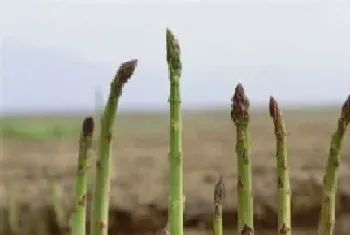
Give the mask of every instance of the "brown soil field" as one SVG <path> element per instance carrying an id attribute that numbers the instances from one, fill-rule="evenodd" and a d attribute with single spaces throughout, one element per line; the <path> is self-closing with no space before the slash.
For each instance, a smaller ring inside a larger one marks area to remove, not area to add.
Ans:
<path id="1" fill-rule="evenodd" d="M 118 118 L 118 124 L 114 141 L 113 154 L 114 163 L 111 183 L 110 234 L 153 234 L 166 223 L 168 195 L 168 118 L 165 114 L 135 115 L 123 115 Z M 224 208 L 224 225 L 228 232 L 235 231 L 236 221 L 236 186 L 237 176 L 235 148 L 235 128 L 229 117 L 229 112 L 200 112 L 185 114 L 184 121 L 183 151 L 184 157 L 184 188 L 186 199 L 184 220 L 187 234 L 211 234 L 213 203 L 213 187 L 220 174 L 224 176 L 227 192 Z M 0 206 L 3 216 L 8 217 L 8 202 L 5 184 L 11 186 L 10 197 L 16 201 L 20 211 L 22 234 L 31 234 L 31 229 L 39 223 L 47 225 L 52 234 L 58 234 L 58 228 L 52 208 L 52 200 L 48 189 L 46 171 L 61 186 L 62 192 L 60 199 L 68 217 L 71 205 L 77 165 L 78 136 L 55 140 L 49 138 L 45 140 L 26 140 L 18 138 L 4 138 L 1 154 L 1 178 L 5 182 L 0 189 Z M 319 110 L 285 110 L 285 116 L 288 133 L 289 163 L 292 194 L 292 213 L 293 227 L 297 234 L 315 234 L 322 200 L 322 182 L 332 134 L 336 127 L 339 111 Z M 256 231 L 267 234 L 263 231 L 275 231 L 277 226 L 276 199 L 276 174 L 275 141 L 272 122 L 266 112 L 252 114 L 250 127 L 251 145 L 251 156 L 253 163 L 253 187 Z M 339 191 L 337 199 L 337 210 L 336 235 L 348 234 L 350 217 L 350 131 L 348 131 L 341 154 L 341 164 L 339 178 Z M 6 222 L 3 218 L 2 228 L 3 234 L 9 234 Z M 95 158 L 95 150 L 92 150 L 91 165 Z"/>

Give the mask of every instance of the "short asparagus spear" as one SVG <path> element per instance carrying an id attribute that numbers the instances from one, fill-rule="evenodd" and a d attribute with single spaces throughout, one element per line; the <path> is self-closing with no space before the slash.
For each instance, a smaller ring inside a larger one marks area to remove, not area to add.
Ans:
<path id="1" fill-rule="evenodd" d="M 253 201 L 252 190 L 251 161 L 249 157 L 250 152 L 249 147 L 249 137 L 248 128 L 250 116 L 249 111 L 249 100 L 245 94 L 242 84 L 238 84 L 235 89 L 235 92 L 232 98 L 231 113 L 231 118 L 234 123 L 236 127 L 236 152 L 237 156 L 238 178 L 237 186 L 238 192 L 238 234 L 247 235 L 254 234 L 253 217 Z"/>
<path id="2" fill-rule="evenodd" d="M 277 191 L 278 223 L 278 233 L 282 235 L 291 235 L 291 198 L 289 176 L 287 156 L 287 138 L 286 129 L 281 111 L 276 100 L 271 96 L 269 103 L 269 109 L 270 115 L 273 121 L 274 126 L 274 130 L 276 138 L 276 150 L 277 172 Z"/>
<path id="3" fill-rule="evenodd" d="M 329 156 L 327 162 L 326 168 L 326 172 L 324 178 L 324 186 L 323 201 L 319 226 L 318 235 L 332 235 L 334 231 L 335 215 L 335 203 L 337 188 L 338 173 L 340 162 L 340 152 L 343 142 L 346 130 L 348 125 L 350 121 L 350 94 L 349 96 L 342 106 L 341 115 L 338 121 L 337 128 L 332 137 L 330 147 Z"/>
<path id="4" fill-rule="evenodd" d="M 170 83 L 170 96 L 169 100 L 170 106 L 170 150 L 169 154 L 170 172 L 170 204 L 169 223 L 170 234 L 175 235 L 183 235 L 183 213 L 184 209 L 183 194 L 183 186 L 182 143 L 182 129 L 181 106 L 180 81 L 182 66 L 180 59 L 180 49 L 178 41 L 168 28 L 166 31 L 166 54 L 168 66 Z"/>
<path id="5" fill-rule="evenodd" d="M 108 225 L 109 194 L 110 186 L 110 178 L 112 162 L 111 155 L 111 149 L 112 131 L 118 106 L 119 97 L 121 96 L 123 87 L 128 80 L 132 76 L 137 65 L 137 60 L 132 60 L 121 64 L 114 79 L 111 83 L 109 97 L 103 113 L 101 121 L 100 134 L 98 144 L 98 158 L 96 164 L 96 172 L 95 179 L 91 215 L 91 235 L 107 235 Z"/>
<path id="6" fill-rule="evenodd" d="M 92 137 L 94 126 L 94 122 L 92 117 L 86 117 L 83 122 L 82 129 L 79 142 L 79 148 L 78 165 L 76 186 L 75 193 L 74 210 L 72 216 L 70 235 L 86 235 L 86 200 L 87 196 L 88 174 L 87 170 L 88 166 L 88 158 L 89 150 L 92 144 Z"/>
<path id="7" fill-rule="evenodd" d="M 214 191 L 214 216 L 213 223 L 214 231 L 214 235 L 221 235 L 223 234 L 222 215 L 223 203 L 226 193 L 225 187 L 222 176 L 220 176 L 219 180 L 215 186 Z"/>

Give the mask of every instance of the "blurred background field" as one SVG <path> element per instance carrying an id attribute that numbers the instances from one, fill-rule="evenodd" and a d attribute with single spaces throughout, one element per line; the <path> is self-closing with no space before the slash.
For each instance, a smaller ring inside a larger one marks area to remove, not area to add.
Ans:
<path id="1" fill-rule="evenodd" d="M 77 164 L 77 143 L 83 115 L 63 115 L 7 117 L 0 120 L 0 127 L 3 134 L 3 142 L 1 154 L 1 177 L 5 182 L 0 189 L 2 214 L 4 218 L 2 226 L 3 231 L 8 234 L 9 209 L 11 205 L 17 205 L 21 220 L 21 234 L 28 234 L 44 226 L 54 234 L 66 233 L 67 220 L 70 210 Z M 111 234 L 140 234 L 153 233 L 166 224 L 168 188 L 168 165 L 167 161 L 168 143 L 168 116 L 167 112 L 149 113 L 135 113 L 119 113 L 116 128 L 113 154 L 114 166 L 112 177 L 111 200 Z M 223 174 L 228 191 L 224 211 L 224 226 L 228 231 L 233 230 L 236 222 L 236 162 L 234 150 L 235 130 L 227 110 L 184 111 L 184 182 L 186 197 L 185 225 L 188 233 L 209 233 L 211 229 L 213 186 L 219 175 Z M 324 109 L 311 107 L 302 109 L 284 109 L 288 134 L 289 162 L 291 173 L 293 228 L 300 234 L 315 234 L 321 202 L 322 190 L 322 179 L 332 133 L 335 129 L 339 112 L 338 107 Z M 275 189 L 275 141 L 272 122 L 265 110 L 253 110 L 250 127 L 253 165 L 256 224 L 257 231 L 272 231 L 276 226 Z M 342 153 L 341 160 L 337 217 L 337 235 L 346 234 L 350 212 L 350 135 L 348 131 Z M 93 170 L 89 174 L 93 178 Z M 95 158 L 95 148 L 92 154 Z"/>

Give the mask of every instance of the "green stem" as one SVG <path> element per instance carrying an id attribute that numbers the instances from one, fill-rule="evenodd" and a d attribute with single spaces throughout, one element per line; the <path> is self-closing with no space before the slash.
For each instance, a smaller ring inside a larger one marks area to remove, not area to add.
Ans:
<path id="1" fill-rule="evenodd" d="M 92 137 L 94 126 L 94 122 L 92 117 L 84 118 L 82 130 L 79 142 L 79 150 L 78 165 L 76 186 L 75 193 L 75 206 L 73 214 L 71 227 L 70 234 L 73 235 L 86 235 L 86 202 L 87 196 L 88 174 L 88 153 L 91 147 L 92 143 Z"/>
<path id="2" fill-rule="evenodd" d="M 223 235 L 222 215 L 223 203 L 226 193 L 225 186 L 223 182 L 223 178 L 224 177 L 220 176 L 219 180 L 215 186 L 214 191 L 214 217 L 213 221 L 214 235 Z"/>
<path id="3" fill-rule="evenodd" d="M 214 235 L 222 235 L 223 233 L 222 216 L 222 205 L 216 204 L 214 206 L 214 217 L 213 221 Z"/>
<path id="4" fill-rule="evenodd" d="M 101 121 L 100 134 L 98 144 L 98 158 L 96 164 L 96 172 L 92 205 L 91 216 L 91 235 L 107 235 L 108 229 L 109 196 L 110 186 L 110 180 L 112 164 L 111 151 L 112 130 L 113 130 L 116 114 L 118 107 L 119 98 L 121 95 L 123 86 L 133 74 L 137 64 L 137 60 L 132 60 L 122 64 L 119 68 L 115 77 L 110 86 L 110 91 L 109 98 L 105 107 Z"/>
<path id="5" fill-rule="evenodd" d="M 170 105 L 170 151 L 169 155 L 170 169 L 170 211 L 169 215 L 170 229 L 170 234 L 183 235 L 183 213 L 184 209 L 183 194 L 183 166 L 182 162 L 183 158 L 182 153 L 182 129 L 181 106 L 180 79 L 181 73 L 180 48 L 177 40 L 169 29 L 167 29 L 166 34 L 167 59 L 169 71 L 170 87 L 170 97 L 169 101 Z"/>
<path id="6" fill-rule="evenodd" d="M 350 121 L 350 95 L 342 107 L 341 116 L 338 121 L 337 129 L 333 135 L 331 141 L 329 155 L 327 162 L 326 168 L 326 172 L 324 178 L 324 186 L 323 201 L 319 226 L 318 231 L 318 235 L 332 235 L 334 231 L 335 215 L 335 203 L 337 190 L 337 186 L 338 174 L 340 162 L 340 152 L 343 142 L 347 127 Z"/>
<path id="7" fill-rule="evenodd" d="M 232 102 L 231 117 L 236 127 L 236 146 L 237 162 L 238 180 L 237 184 L 238 198 L 238 234 L 247 235 L 254 234 L 253 215 L 253 199 L 252 192 L 251 161 L 249 157 L 250 152 L 249 145 L 249 135 L 248 131 L 249 119 L 249 101 L 244 92 L 244 88 L 240 83 L 236 87 L 234 95 L 232 98 Z"/>
<path id="8" fill-rule="evenodd" d="M 272 97 L 270 97 L 269 107 L 270 115 L 273 120 L 276 139 L 276 151 L 277 173 L 277 187 L 278 227 L 278 233 L 282 235 L 291 235 L 291 196 L 290 187 L 288 166 L 287 155 L 287 138 L 286 129 L 283 118 L 281 110 L 279 109 L 277 101 Z"/>

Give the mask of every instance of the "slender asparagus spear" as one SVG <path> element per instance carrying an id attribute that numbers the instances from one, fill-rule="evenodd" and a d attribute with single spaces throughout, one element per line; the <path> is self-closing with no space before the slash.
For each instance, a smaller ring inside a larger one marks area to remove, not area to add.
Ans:
<path id="1" fill-rule="evenodd" d="M 112 130 L 118 106 L 119 97 L 121 96 L 122 90 L 124 85 L 129 79 L 132 76 L 137 65 L 137 60 L 132 60 L 121 64 L 113 81 L 111 81 L 109 98 L 105 107 L 101 122 L 100 133 L 98 147 L 98 159 L 96 163 L 96 172 L 93 197 L 91 215 L 91 235 L 107 235 L 108 225 L 109 194 L 110 186 L 110 177 L 112 164 L 111 153 Z"/>
<path id="2" fill-rule="evenodd" d="M 92 137 L 94 126 L 94 122 L 92 117 L 86 117 L 83 122 L 82 129 L 79 142 L 79 149 L 78 166 L 75 196 L 75 209 L 72 215 L 72 220 L 70 234 L 73 235 L 86 235 L 86 200 L 87 196 L 88 176 L 88 159 L 89 150 L 92 144 Z"/>
<path id="3" fill-rule="evenodd" d="M 170 171 L 170 211 L 169 216 L 170 230 L 170 234 L 175 235 L 183 235 L 183 212 L 184 208 L 183 199 L 183 186 L 182 145 L 182 129 L 181 106 L 180 79 L 182 67 L 180 59 L 180 49 L 178 41 L 168 28 L 166 31 L 166 44 L 167 54 L 166 54 L 168 66 L 170 83 L 170 96 L 169 100 L 170 106 L 170 151 L 169 155 Z"/>
<path id="4" fill-rule="evenodd" d="M 338 173 L 340 162 L 340 152 L 343 142 L 346 130 L 348 125 L 350 121 L 350 94 L 347 99 L 342 106 L 341 115 L 338 121 L 337 128 L 332 137 L 330 147 L 328 161 L 327 159 L 326 172 L 324 178 L 324 186 L 323 201 L 318 232 L 319 235 L 332 235 L 334 231 L 335 215 L 335 200 L 337 191 L 337 187 Z"/>
<path id="5" fill-rule="evenodd" d="M 237 186 L 238 192 L 238 234 L 247 235 L 254 234 L 253 215 L 253 203 L 252 188 L 251 165 L 251 161 L 249 158 L 250 151 L 249 148 L 249 137 L 248 128 L 250 116 L 249 113 L 249 100 L 245 94 L 243 86 L 239 83 L 235 88 L 235 92 L 232 98 L 231 113 L 231 118 L 234 123 L 236 127 L 236 152 L 237 156 L 238 178 Z"/>
<path id="6" fill-rule="evenodd" d="M 223 203 L 226 193 L 225 186 L 223 180 L 223 176 L 220 176 L 220 177 L 214 189 L 214 216 L 213 223 L 214 231 L 214 235 L 221 235 L 223 234 L 222 215 Z"/>
<path id="7" fill-rule="evenodd" d="M 277 102 L 271 95 L 269 103 L 269 109 L 270 115 L 273 121 L 275 134 L 276 138 L 276 150 L 277 172 L 277 184 L 278 224 L 278 233 L 282 235 L 291 235 L 291 198 L 289 176 L 287 156 L 287 138 L 286 129 L 283 118 L 282 112 L 279 107 Z"/>

